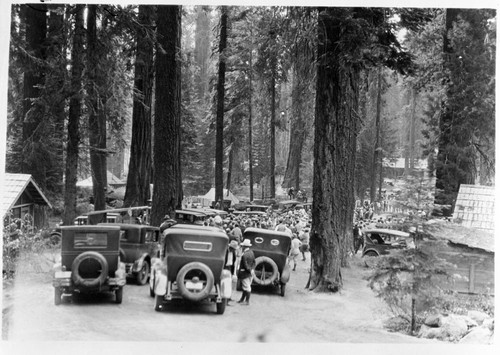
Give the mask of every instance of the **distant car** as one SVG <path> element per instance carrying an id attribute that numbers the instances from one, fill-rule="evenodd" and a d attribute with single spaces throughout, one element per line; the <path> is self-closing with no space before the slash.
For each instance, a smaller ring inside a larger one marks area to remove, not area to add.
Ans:
<path id="1" fill-rule="evenodd" d="M 287 260 L 291 246 L 291 238 L 287 233 L 257 228 L 246 228 L 243 234 L 243 239 L 250 239 L 252 245 L 251 249 L 256 257 L 255 275 L 253 279 L 253 283 L 258 285 L 265 286 L 279 287 L 281 296 L 285 296 L 286 284 L 289 280 L 290 276 L 290 269 Z"/>
<path id="2" fill-rule="evenodd" d="M 265 216 L 266 214 L 266 212 L 258 211 L 235 211 L 234 210 L 233 215 L 238 216 L 247 217 L 251 218 L 254 217 L 258 217 Z"/>
<path id="3" fill-rule="evenodd" d="M 134 224 L 116 224 L 102 223 L 98 225 L 112 225 L 120 227 L 120 261 L 125 263 L 126 274 L 128 278 L 133 278 L 137 284 L 142 285 L 146 284 L 150 276 L 151 264 L 151 259 L 160 257 L 160 229 L 154 226 Z"/>
<path id="4" fill-rule="evenodd" d="M 215 228 L 191 225 L 182 226 L 178 224 L 166 230 L 163 242 L 161 258 L 154 261 L 150 283 L 150 295 L 155 298 L 155 311 L 162 311 L 165 305 L 176 299 L 181 299 L 192 302 L 210 301 L 216 303 L 216 310 L 217 314 L 224 314 L 227 300 L 231 295 L 232 287 L 231 273 L 227 270 L 223 270 L 229 239 L 225 233 Z"/>
<path id="5" fill-rule="evenodd" d="M 190 210 L 176 210 L 175 212 L 175 216 L 174 220 L 178 223 L 183 224 L 192 224 L 203 225 L 203 223 L 207 220 L 208 216 L 204 212 L 200 211 Z"/>
<path id="6" fill-rule="evenodd" d="M 396 230 L 376 228 L 378 229 L 367 229 L 362 231 L 364 242 L 362 256 L 378 256 L 387 254 L 391 251 L 389 250 L 406 248 L 412 244 L 412 238 L 410 234 L 406 232 Z"/>
<path id="7" fill-rule="evenodd" d="M 95 226 L 69 226 L 61 227 L 62 236 L 61 243 L 61 261 L 54 265 L 54 276 L 53 280 L 55 305 L 60 305 L 63 295 L 72 295 L 76 293 L 85 294 L 105 292 L 115 292 L 115 303 L 122 303 L 123 287 L 126 283 L 125 266 L 120 260 L 119 256 L 120 250 L 120 227 L 114 226 L 93 225 Z"/>
<path id="8" fill-rule="evenodd" d="M 248 207 L 247 205 L 246 211 L 254 211 L 267 212 L 269 210 L 269 206 L 271 205 L 249 205 Z"/>
<path id="9" fill-rule="evenodd" d="M 278 205 L 278 212 L 284 213 L 294 209 L 295 206 L 302 203 L 302 202 L 295 200 L 283 200 L 285 201 L 280 201 Z"/>

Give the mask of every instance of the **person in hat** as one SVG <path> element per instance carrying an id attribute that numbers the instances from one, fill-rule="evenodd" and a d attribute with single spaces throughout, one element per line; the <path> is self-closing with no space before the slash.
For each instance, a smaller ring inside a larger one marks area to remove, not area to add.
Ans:
<path id="1" fill-rule="evenodd" d="M 241 283 L 243 292 L 241 297 L 238 303 L 245 305 L 249 305 L 249 303 L 251 292 L 251 283 L 252 283 L 255 265 L 255 256 L 253 252 L 250 248 L 252 245 L 250 239 L 245 239 L 241 245 L 243 251 L 239 268 L 238 274 L 238 278 Z"/>
<path id="2" fill-rule="evenodd" d="M 168 214 L 163 217 L 162 222 L 160 226 L 160 232 L 162 233 L 167 229 L 171 227 L 172 225 L 176 224 L 176 221 L 170 218 L 170 217 Z"/>

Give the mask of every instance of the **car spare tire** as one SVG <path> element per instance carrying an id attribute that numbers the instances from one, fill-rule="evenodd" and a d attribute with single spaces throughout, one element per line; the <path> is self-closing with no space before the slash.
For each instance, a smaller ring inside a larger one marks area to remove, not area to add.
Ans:
<path id="1" fill-rule="evenodd" d="M 206 264 L 199 262 L 190 262 L 182 267 L 179 271 L 176 278 L 177 285 L 179 292 L 183 298 L 192 301 L 200 301 L 208 297 L 214 285 L 214 277 L 212 271 Z"/>
<path id="2" fill-rule="evenodd" d="M 265 286 L 270 285 L 277 279 L 279 272 L 278 267 L 275 261 L 270 258 L 266 256 L 261 256 L 255 259 L 255 274 L 253 280 L 256 284 Z"/>
<path id="3" fill-rule="evenodd" d="M 73 283 L 77 286 L 89 288 L 97 288 L 105 282 L 108 275 L 108 271 L 109 269 L 108 264 L 104 256 L 98 252 L 88 251 L 77 256 L 74 260 L 71 267 Z"/>

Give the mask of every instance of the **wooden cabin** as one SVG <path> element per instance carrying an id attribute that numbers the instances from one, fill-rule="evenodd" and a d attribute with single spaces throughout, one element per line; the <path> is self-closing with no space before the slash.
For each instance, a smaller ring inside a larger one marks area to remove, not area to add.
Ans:
<path id="1" fill-rule="evenodd" d="M 32 227 L 30 231 L 35 231 L 48 226 L 48 210 L 52 208 L 51 204 L 30 174 L 17 174 L 5 173 L 3 181 L 1 185 L 0 206 L 0 213 L 4 221 L 4 225 L 12 223 L 13 220 L 20 219 L 28 222 Z"/>

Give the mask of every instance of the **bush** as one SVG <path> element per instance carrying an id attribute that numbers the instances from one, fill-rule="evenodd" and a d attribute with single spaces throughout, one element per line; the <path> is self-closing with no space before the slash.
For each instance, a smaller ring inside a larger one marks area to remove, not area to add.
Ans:
<path id="1" fill-rule="evenodd" d="M 416 248 L 410 249 L 395 250 L 388 255 L 379 257 L 374 270 L 369 277 L 369 284 L 379 297 L 385 301 L 393 315 L 407 321 L 410 327 L 410 331 L 413 335 L 424 319 L 426 312 L 438 309 L 445 292 L 439 286 L 439 280 L 435 279 L 439 276 L 447 276 L 446 267 L 450 267 L 448 263 L 436 257 L 433 251 L 436 242 L 419 242 Z"/>
<path id="2" fill-rule="evenodd" d="M 50 239 L 44 239 L 41 232 L 33 233 L 32 219 L 26 216 L 21 219 L 19 218 L 12 218 L 10 212 L 5 219 L 3 234 L 3 248 L 2 252 L 3 258 L 3 270 L 2 268 L 3 279 L 9 279 L 14 277 L 16 269 L 17 261 L 22 254 L 28 254 L 30 253 L 41 254 L 47 249 Z"/>

